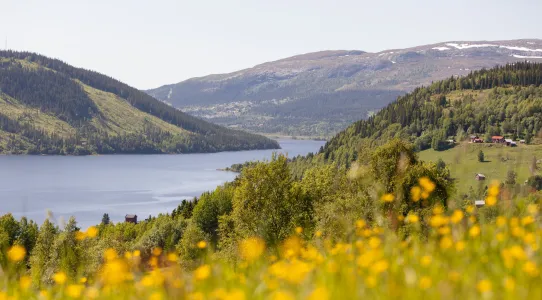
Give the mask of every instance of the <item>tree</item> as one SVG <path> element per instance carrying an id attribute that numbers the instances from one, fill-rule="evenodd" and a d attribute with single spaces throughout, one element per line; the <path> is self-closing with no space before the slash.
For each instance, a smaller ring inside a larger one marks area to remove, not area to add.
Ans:
<path id="1" fill-rule="evenodd" d="M 516 183 L 517 173 L 515 171 L 511 170 L 510 169 L 507 173 L 507 177 L 506 178 L 505 183 L 509 185 L 515 185 Z"/>
<path id="2" fill-rule="evenodd" d="M 478 161 L 480 162 L 484 162 L 485 160 L 485 156 L 483 151 L 481 149 L 478 154 Z"/>
<path id="3" fill-rule="evenodd" d="M 254 236 L 258 236 L 264 239 L 267 245 L 275 246 L 292 233 L 293 229 L 296 225 L 293 221 L 299 212 L 296 202 L 292 195 L 292 180 L 288 166 L 286 156 L 274 154 L 270 162 L 266 163 L 259 163 L 252 167 L 243 170 L 239 181 L 239 185 L 234 194 L 232 217 L 235 226 L 235 230 L 239 237 L 244 238 Z"/>
<path id="4" fill-rule="evenodd" d="M 526 144 L 530 144 L 532 140 L 532 134 L 531 130 L 527 129 L 527 132 L 525 136 L 525 142 Z"/>
<path id="5" fill-rule="evenodd" d="M 37 287 L 41 286 L 43 284 L 50 283 L 53 273 L 57 270 L 51 269 L 47 270 L 46 266 L 48 265 L 51 258 L 51 246 L 53 245 L 57 231 L 54 225 L 47 218 L 40 227 L 35 247 L 30 256 L 31 274 L 32 280 Z"/>
<path id="6" fill-rule="evenodd" d="M 542 176 L 540 175 L 536 175 L 528 178 L 527 182 L 527 186 L 531 187 L 536 190 L 538 191 L 542 190 Z"/>
<path id="7" fill-rule="evenodd" d="M 106 225 L 110 224 L 110 218 L 108 214 L 109 213 L 104 213 L 102 219 L 101 223 L 104 225 Z"/>
<path id="8" fill-rule="evenodd" d="M 393 192 L 398 179 L 403 176 L 410 165 L 417 163 L 418 159 L 414 151 L 414 147 L 412 144 L 406 143 L 398 139 L 396 139 L 376 149 L 372 155 L 370 163 L 371 169 L 376 179 L 384 185 L 386 192 Z"/>
<path id="9" fill-rule="evenodd" d="M 436 164 L 437 170 L 441 171 L 445 169 L 446 167 L 446 163 L 441 159 L 443 158 L 439 158 Z"/>

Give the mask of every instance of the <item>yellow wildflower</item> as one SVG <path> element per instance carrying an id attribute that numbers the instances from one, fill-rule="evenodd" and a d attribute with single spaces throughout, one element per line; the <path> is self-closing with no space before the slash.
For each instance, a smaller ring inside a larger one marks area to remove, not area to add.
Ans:
<path id="1" fill-rule="evenodd" d="M 367 287 L 372 288 L 376 286 L 377 282 L 377 281 L 376 277 L 372 276 L 368 276 L 365 280 L 365 285 L 366 283 Z"/>
<path id="2" fill-rule="evenodd" d="M 369 245 L 372 249 L 376 249 L 377 248 L 381 245 L 381 241 L 380 238 L 376 237 L 371 237 L 369 240 Z"/>
<path id="3" fill-rule="evenodd" d="M 497 202 L 497 198 L 494 196 L 488 196 L 485 201 L 485 205 L 490 206 L 494 206 Z"/>
<path id="4" fill-rule="evenodd" d="M 432 211 L 434 215 L 439 215 L 444 213 L 444 208 L 440 205 L 438 204 L 434 206 Z"/>
<path id="5" fill-rule="evenodd" d="M 507 291 L 513 291 L 515 288 L 515 280 L 513 278 L 509 277 L 506 277 L 504 281 L 504 286 Z"/>
<path id="6" fill-rule="evenodd" d="M 271 296 L 271 300 L 294 300 L 295 298 L 290 292 L 286 291 L 278 290 L 280 291 L 275 291 Z"/>
<path id="7" fill-rule="evenodd" d="M 365 227 L 366 226 L 366 222 L 365 221 L 360 219 L 361 220 L 357 220 L 356 223 L 356 228 L 360 229 Z"/>
<path id="8" fill-rule="evenodd" d="M 330 296 L 328 290 L 324 287 L 317 287 L 309 296 L 307 299 L 308 300 L 326 300 L 330 299 Z"/>
<path id="9" fill-rule="evenodd" d="M 109 260 L 104 264 L 100 273 L 100 277 L 102 281 L 106 284 L 115 285 L 120 283 L 124 281 L 128 272 L 128 267 L 124 261 L 120 259 L 115 259 Z"/>
<path id="10" fill-rule="evenodd" d="M 409 224 L 410 223 L 414 224 L 419 222 L 419 218 L 416 214 L 412 213 L 411 213 L 407 216 L 406 220 Z"/>
<path id="11" fill-rule="evenodd" d="M 301 234 L 303 232 L 303 228 L 298 226 L 298 227 L 295 228 L 295 232 L 298 234 Z"/>
<path id="12" fill-rule="evenodd" d="M 177 254 L 173 253 L 169 253 L 167 257 L 168 261 L 172 262 L 176 262 L 178 261 L 178 257 Z"/>
<path id="13" fill-rule="evenodd" d="M 79 284 L 71 284 L 66 287 L 66 291 L 65 291 L 68 296 L 72 298 L 78 298 L 81 296 L 83 289 L 84 291 L 84 286 Z"/>
<path id="14" fill-rule="evenodd" d="M 395 198 L 395 196 L 393 194 L 389 193 L 382 195 L 381 200 L 384 202 L 388 202 L 386 203 L 393 202 Z"/>
<path id="15" fill-rule="evenodd" d="M 480 293 L 485 293 L 491 291 L 492 285 L 490 281 L 488 280 L 482 280 L 477 283 L 477 288 Z"/>
<path id="16" fill-rule="evenodd" d="M 19 281 L 19 286 L 20 284 L 21 289 L 25 290 L 29 288 L 31 285 L 31 281 L 32 281 L 30 277 L 26 275 L 24 276 L 22 276 Z"/>
<path id="17" fill-rule="evenodd" d="M 430 288 L 432 283 L 432 282 L 431 278 L 427 276 L 422 276 L 419 283 L 419 287 L 424 290 Z"/>
<path id="18" fill-rule="evenodd" d="M 80 231 L 76 231 L 75 234 L 75 239 L 79 241 L 83 240 L 87 237 L 86 234 L 86 233 Z"/>
<path id="19" fill-rule="evenodd" d="M 240 249 L 239 247 L 240 254 L 242 258 L 248 261 L 253 261 L 260 257 L 263 253 L 265 249 L 265 242 L 260 238 L 256 237 L 252 237 L 244 240 L 240 243 Z"/>
<path id="20" fill-rule="evenodd" d="M 141 254 L 140 250 L 136 250 L 133 252 L 133 256 L 136 257 L 140 257 L 140 252 Z"/>
<path id="21" fill-rule="evenodd" d="M 449 226 L 444 226 L 440 228 L 439 227 L 438 233 L 441 235 L 447 235 L 451 233 L 451 230 Z"/>
<path id="22" fill-rule="evenodd" d="M 389 265 L 389 263 L 384 259 L 383 259 L 376 262 L 372 265 L 371 270 L 373 273 L 378 274 L 384 272 L 388 269 Z"/>
<path id="23" fill-rule="evenodd" d="M 530 216 L 526 216 L 521 219 L 521 223 L 524 227 L 525 226 L 529 225 L 535 222 L 535 220 L 533 216 L 529 215 Z"/>
<path id="24" fill-rule="evenodd" d="M 159 292 L 154 292 L 150 295 L 149 300 L 159 300 L 163 299 L 163 297 L 161 293 Z"/>
<path id="25" fill-rule="evenodd" d="M 26 255 L 26 251 L 24 247 L 20 245 L 12 245 L 14 246 L 10 247 L 7 253 L 8 259 L 14 262 L 18 262 L 23 260 L 24 259 Z"/>
<path id="26" fill-rule="evenodd" d="M 453 244 L 453 240 L 449 236 L 445 236 L 441 239 L 440 243 L 440 247 L 443 249 L 447 249 L 451 248 Z"/>
<path id="27" fill-rule="evenodd" d="M 474 226 L 470 228 L 469 233 L 470 236 L 472 237 L 476 237 L 480 235 L 480 231 L 481 231 L 479 226 L 478 225 L 474 225 Z"/>
<path id="28" fill-rule="evenodd" d="M 410 196 L 413 202 L 418 202 L 421 198 L 422 191 L 420 187 L 419 186 L 415 186 L 411 188 L 410 192 Z"/>
<path id="29" fill-rule="evenodd" d="M 104 253 L 104 257 L 106 261 L 111 261 L 117 258 L 117 253 L 115 249 L 109 248 Z"/>
<path id="30" fill-rule="evenodd" d="M 199 267 L 194 271 L 194 276 L 196 280 L 204 280 L 208 278 L 211 274 L 211 268 L 210 266 L 206 264 Z"/>
<path id="31" fill-rule="evenodd" d="M 156 257 L 160 256 L 161 255 L 163 250 L 161 249 L 163 248 L 157 247 L 156 247 L 152 249 L 152 255 Z"/>
<path id="32" fill-rule="evenodd" d="M 200 241 L 196 244 L 197 248 L 201 249 L 205 249 L 207 246 L 207 242 L 203 240 L 201 241 Z"/>
<path id="33" fill-rule="evenodd" d="M 430 265 L 432 261 L 432 257 L 430 255 L 426 255 L 424 256 L 420 259 L 420 263 L 421 265 L 426 267 Z"/>
<path id="34" fill-rule="evenodd" d="M 423 177 L 419 179 L 419 183 L 420 185 L 426 192 L 430 193 L 434 191 L 436 187 L 436 184 L 433 182 L 427 177 Z"/>
<path id="35" fill-rule="evenodd" d="M 67 280 L 67 277 L 65 273 L 63 272 L 58 272 L 53 275 L 53 279 L 56 283 L 60 285 L 64 284 Z"/>
<path id="36" fill-rule="evenodd" d="M 94 226 L 92 226 L 88 228 L 86 234 L 89 238 L 93 238 L 97 236 L 98 234 L 98 229 Z"/>
<path id="37" fill-rule="evenodd" d="M 322 232 L 318 230 L 318 231 L 315 232 L 315 236 L 318 238 L 322 236 Z"/>
<path id="38" fill-rule="evenodd" d="M 535 263 L 531 261 L 527 261 L 523 266 L 523 271 L 532 277 L 537 277 L 540 273 L 538 268 Z"/>
<path id="39" fill-rule="evenodd" d="M 488 190 L 488 196 L 491 196 L 495 197 L 499 195 L 499 182 L 497 181 L 493 181 Z"/>
<path id="40" fill-rule="evenodd" d="M 460 210 L 455 210 L 450 218 L 451 222 L 455 224 L 459 223 L 463 219 L 464 215 L 462 211 Z"/>

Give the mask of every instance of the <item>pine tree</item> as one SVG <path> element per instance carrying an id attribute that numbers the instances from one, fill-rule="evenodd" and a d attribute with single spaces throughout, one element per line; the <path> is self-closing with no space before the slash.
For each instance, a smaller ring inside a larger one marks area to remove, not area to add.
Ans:
<path id="1" fill-rule="evenodd" d="M 110 222 L 110 218 L 108 214 L 109 213 L 104 213 L 102 219 L 101 223 L 104 225 L 108 225 Z"/>
<path id="2" fill-rule="evenodd" d="M 478 161 L 480 162 L 484 162 L 485 160 L 484 152 L 481 149 L 478 154 Z"/>
<path id="3" fill-rule="evenodd" d="M 49 263 L 51 256 L 51 247 L 54 243 L 55 237 L 57 231 L 54 225 L 47 218 L 40 227 L 35 246 L 31 254 L 30 260 L 32 281 L 38 287 L 43 284 L 49 283 L 52 275 L 55 270 L 47 270 L 46 267 Z"/>

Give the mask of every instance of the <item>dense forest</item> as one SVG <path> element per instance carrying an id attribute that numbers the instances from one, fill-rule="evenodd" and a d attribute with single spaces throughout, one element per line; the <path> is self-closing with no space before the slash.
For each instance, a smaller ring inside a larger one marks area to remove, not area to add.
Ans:
<path id="1" fill-rule="evenodd" d="M 90 71 L 72 67 L 58 60 L 27 52 L 1 51 L 0 57 L 0 152 L 5 153 L 49 154 L 130 153 L 182 153 L 279 148 L 277 143 L 265 137 L 225 128 L 197 119 L 163 103 L 140 91 L 109 77 Z M 129 104 L 122 109 L 118 101 Z M 44 122 L 36 122 L 35 117 L 39 118 Z"/>
<path id="2" fill-rule="evenodd" d="M 367 148 L 373 148 L 395 138 L 414 143 L 417 150 L 433 149 L 444 150 L 450 145 L 446 140 L 453 139 L 459 142 L 467 140 L 472 135 L 478 135 L 487 142 L 491 140 L 491 136 L 498 135 L 514 139 L 522 139 L 531 144 L 541 132 L 542 124 L 542 64 L 524 62 L 484 70 L 476 71 L 464 77 L 454 77 L 434 83 L 427 87 L 421 87 L 393 102 L 368 119 L 357 121 L 334 137 L 319 151 L 319 155 L 307 158 L 298 158 L 299 169 L 302 170 L 314 163 L 328 161 L 347 167 L 353 162 L 360 159 L 366 159 Z"/>

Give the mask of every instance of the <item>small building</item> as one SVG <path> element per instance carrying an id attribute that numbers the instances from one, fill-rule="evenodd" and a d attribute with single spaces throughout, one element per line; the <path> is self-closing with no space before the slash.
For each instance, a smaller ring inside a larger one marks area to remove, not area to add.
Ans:
<path id="1" fill-rule="evenodd" d="M 517 143 L 513 141 L 512 141 L 509 146 L 514 147 L 518 146 L 517 145 Z"/>
<path id="2" fill-rule="evenodd" d="M 525 144 L 525 140 L 521 139 L 523 140 L 519 140 L 520 145 L 521 144 Z"/>
<path id="3" fill-rule="evenodd" d="M 513 141 L 512 139 L 505 139 L 505 142 L 504 143 L 508 146 L 510 146 Z"/>
<path id="4" fill-rule="evenodd" d="M 477 181 L 481 181 L 486 179 L 486 176 L 483 174 L 480 173 L 476 174 L 475 178 Z"/>
<path id="5" fill-rule="evenodd" d="M 485 205 L 485 200 L 475 200 L 475 205 L 477 208 L 481 207 Z"/>
<path id="6" fill-rule="evenodd" d="M 483 140 L 481 138 L 480 139 L 478 135 L 471 135 L 470 138 L 470 142 L 473 143 L 483 143 Z"/>
<path id="7" fill-rule="evenodd" d="M 448 138 L 447 143 L 451 145 L 455 144 L 455 140 L 453 139 L 449 139 Z"/>
<path id="8" fill-rule="evenodd" d="M 505 143 L 505 138 L 502 136 L 492 136 L 492 143 Z"/>
<path id="9" fill-rule="evenodd" d="M 137 215 L 133 214 L 128 214 L 126 215 L 125 216 L 125 222 L 126 222 L 137 224 Z"/>

